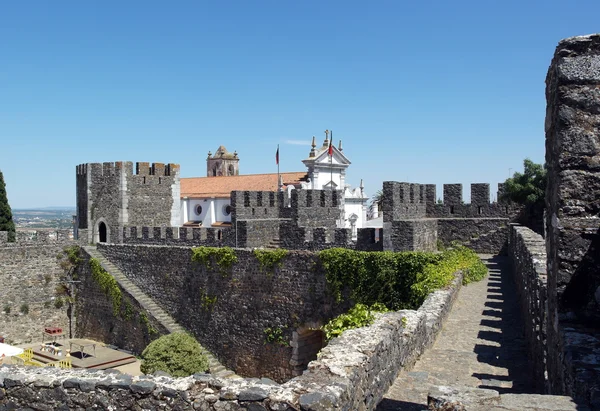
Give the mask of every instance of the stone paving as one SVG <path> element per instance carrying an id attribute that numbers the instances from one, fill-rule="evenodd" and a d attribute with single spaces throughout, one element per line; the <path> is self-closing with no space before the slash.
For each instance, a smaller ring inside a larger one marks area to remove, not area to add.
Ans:
<path id="1" fill-rule="evenodd" d="M 527 353 L 512 275 L 507 257 L 491 256 L 481 256 L 489 269 L 489 275 L 482 281 L 462 287 L 447 320 L 434 345 L 421 356 L 411 371 L 402 372 L 387 393 L 377 409 L 381 411 L 402 410 L 414 411 L 427 409 L 427 395 L 431 387 L 440 385 L 453 386 L 462 386 L 493 389 L 501 393 L 533 393 L 528 377 Z"/>

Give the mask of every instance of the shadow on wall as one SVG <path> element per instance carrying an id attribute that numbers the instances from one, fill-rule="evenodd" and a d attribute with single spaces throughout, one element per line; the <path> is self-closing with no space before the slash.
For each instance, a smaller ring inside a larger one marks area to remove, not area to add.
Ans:
<path id="1" fill-rule="evenodd" d="M 580 234 L 583 239 L 591 239 L 590 244 L 566 288 L 562 300 L 558 303 L 563 306 L 559 310 L 575 311 L 578 315 L 578 320 L 585 324 L 596 327 L 600 324 L 600 227 L 596 232 Z M 578 244 L 575 247 L 582 245 Z"/>

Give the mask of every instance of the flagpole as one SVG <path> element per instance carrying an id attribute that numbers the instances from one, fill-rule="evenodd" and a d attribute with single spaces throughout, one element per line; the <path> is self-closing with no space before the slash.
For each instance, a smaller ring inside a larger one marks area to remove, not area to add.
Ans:
<path id="1" fill-rule="evenodd" d="M 278 143 L 277 152 L 277 170 L 278 168 L 277 175 L 277 191 L 281 191 L 280 180 L 280 174 L 279 155 L 279 145 Z"/>

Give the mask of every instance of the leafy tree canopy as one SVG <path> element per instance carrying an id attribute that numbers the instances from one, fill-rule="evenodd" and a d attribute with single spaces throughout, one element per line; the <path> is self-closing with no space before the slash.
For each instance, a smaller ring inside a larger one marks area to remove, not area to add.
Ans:
<path id="1" fill-rule="evenodd" d="M 524 205 L 542 205 L 544 201 L 544 195 L 546 187 L 547 175 L 547 171 L 544 165 L 535 163 L 528 158 L 524 159 L 524 169 L 523 173 L 515 172 L 513 177 L 507 179 L 504 184 L 504 192 L 500 200 L 513 202 Z"/>
<path id="2" fill-rule="evenodd" d="M 7 197 L 5 184 L 3 175 L 0 170 L 0 231 L 8 231 L 8 240 L 12 242 L 15 241 L 15 227 L 10 206 Z"/>
<path id="3" fill-rule="evenodd" d="M 209 363 L 207 358 L 198 342 L 191 336 L 185 333 L 178 332 L 166 335 L 159 338 L 153 341 L 146 347 L 142 353 L 142 358 L 141 371 L 146 374 L 151 374 L 158 370 L 164 371 L 175 377 L 185 377 L 200 372 L 206 372 L 209 368 Z"/>

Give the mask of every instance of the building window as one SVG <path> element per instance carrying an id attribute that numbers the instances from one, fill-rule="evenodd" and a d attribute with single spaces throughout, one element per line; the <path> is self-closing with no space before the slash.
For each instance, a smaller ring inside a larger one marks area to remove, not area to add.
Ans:
<path id="1" fill-rule="evenodd" d="M 201 215 L 203 210 L 201 205 L 197 205 L 195 208 L 195 211 L 196 215 Z"/>
<path id="2" fill-rule="evenodd" d="M 229 204 L 225 204 L 222 209 L 223 215 L 228 216 L 231 214 L 231 207 Z"/>

